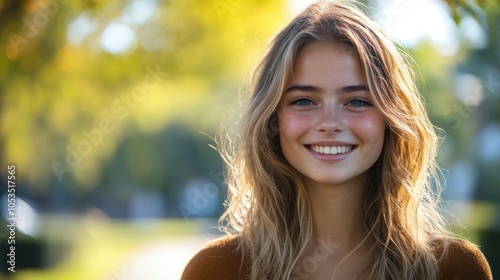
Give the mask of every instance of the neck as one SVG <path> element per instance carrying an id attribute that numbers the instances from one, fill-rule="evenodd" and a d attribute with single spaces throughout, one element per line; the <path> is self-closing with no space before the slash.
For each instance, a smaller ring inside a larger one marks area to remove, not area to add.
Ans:
<path id="1" fill-rule="evenodd" d="M 312 244 L 313 248 L 320 246 L 334 254 L 344 255 L 354 249 L 364 240 L 366 233 L 363 223 L 362 214 L 362 200 L 366 183 L 366 176 L 360 176 L 360 177 L 339 185 L 326 185 L 305 180 L 304 184 L 310 200 L 313 223 L 313 234 L 314 240 Z"/>

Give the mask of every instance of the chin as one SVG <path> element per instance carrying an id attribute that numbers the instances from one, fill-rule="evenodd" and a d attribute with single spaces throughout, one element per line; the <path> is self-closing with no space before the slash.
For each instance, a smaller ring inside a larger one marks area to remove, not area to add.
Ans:
<path id="1" fill-rule="evenodd" d="M 305 180 L 309 181 L 315 184 L 327 186 L 334 186 L 342 184 L 347 182 L 349 180 L 345 178 L 330 178 L 332 177 L 326 178 L 322 177 L 318 177 L 316 178 L 309 178 Z"/>

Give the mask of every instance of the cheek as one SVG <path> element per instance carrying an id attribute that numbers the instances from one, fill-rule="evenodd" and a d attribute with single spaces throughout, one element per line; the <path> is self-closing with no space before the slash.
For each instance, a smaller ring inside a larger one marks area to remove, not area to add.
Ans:
<path id="1" fill-rule="evenodd" d="M 384 142 L 385 128 L 385 123 L 381 114 L 379 113 L 375 113 L 363 117 L 358 119 L 355 126 L 357 128 L 358 134 L 363 140 L 368 142 L 372 142 L 373 148 L 377 150 L 381 150 Z"/>
<path id="2" fill-rule="evenodd" d="M 307 129 L 307 121 L 302 117 L 298 116 L 294 114 L 281 114 L 278 119 L 279 137 L 280 142 L 282 150 L 285 155 L 289 154 L 294 149 L 296 149 L 296 144 L 300 142 L 300 138 L 306 133 Z"/>
<path id="3" fill-rule="evenodd" d="M 282 135 L 286 137 L 293 136 L 297 137 L 304 133 L 308 130 L 311 125 L 311 121 L 310 117 L 304 115 L 298 114 L 288 114 L 284 113 L 284 114 L 279 115 L 279 119 L 278 122 L 280 135 Z"/>

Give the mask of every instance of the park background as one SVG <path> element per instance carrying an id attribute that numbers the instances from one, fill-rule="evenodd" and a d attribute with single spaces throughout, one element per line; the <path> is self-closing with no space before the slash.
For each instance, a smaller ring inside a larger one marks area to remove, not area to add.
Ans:
<path id="1" fill-rule="evenodd" d="M 217 217 L 222 212 L 226 189 L 223 179 L 223 167 L 213 139 L 221 122 L 238 113 L 236 103 L 266 42 L 310 1 L 221 0 L 200 1 L 190 0 L 3 0 L 0 5 L 0 211 L 2 215 L 0 233 L 0 279 L 178 279 L 189 258 L 206 242 L 218 236 Z M 428 112 L 443 139 L 438 158 L 446 185 L 442 207 L 454 231 L 480 245 L 496 276 L 500 276 L 500 7 L 498 0 L 369 0 L 367 11 L 402 48 L 409 52 L 415 61 L 416 81 L 426 101 Z M 9 165 L 16 165 L 16 273 L 7 272 L 8 234 L 7 190 Z"/>

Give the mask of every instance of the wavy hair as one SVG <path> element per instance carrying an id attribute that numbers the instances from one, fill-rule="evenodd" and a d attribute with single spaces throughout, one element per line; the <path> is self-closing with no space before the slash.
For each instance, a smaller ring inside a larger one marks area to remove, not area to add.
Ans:
<path id="1" fill-rule="evenodd" d="M 251 279 L 290 279 L 294 274 L 294 270 L 312 238 L 312 216 L 307 194 L 297 171 L 284 159 L 276 133 L 277 119 L 276 111 L 287 82 L 291 76 L 295 60 L 300 50 L 309 43 L 318 41 L 343 43 L 355 52 L 360 59 L 373 102 L 384 116 L 386 130 L 382 154 L 372 167 L 364 196 L 362 209 L 364 226 L 373 245 L 370 252 L 374 257 L 365 272 L 369 279 L 437 279 L 440 257 L 436 255 L 436 239 L 449 235 L 444 220 L 437 210 L 440 190 L 435 159 L 438 147 L 438 138 L 426 113 L 424 105 L 413 80 L 413 74 L 407 59 L 371 20 L 353 4 L 341 1 L 332 3 L 317 3 L 310 6 L 295 18 L 270 41 L 261 62 L 257 66 L 250 84 L 250 96 L 236 133 L 224 137 L 220 149 L 226 164 L 228 191 L 227 209 L 219 221 L 228 234 L 238 234 L 242 253 L 251 259 Z"/>

